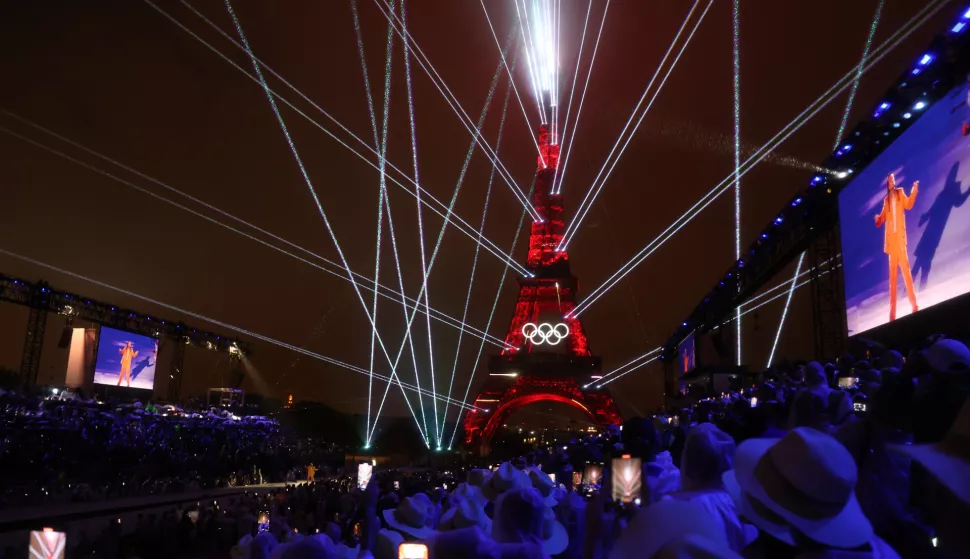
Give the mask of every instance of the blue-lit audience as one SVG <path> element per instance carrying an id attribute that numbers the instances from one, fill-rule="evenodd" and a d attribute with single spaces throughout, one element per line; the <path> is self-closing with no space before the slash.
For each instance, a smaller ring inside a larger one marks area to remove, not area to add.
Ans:
<path id="1" fill-rule="evenodd" d="M 566 559 L 713 558 L 885 559 L 970 557 L 970 389 L 970 350 L 959 341 L 935 338 L 907 356 L 871 347 L 864 359 L 840 358 L 837 362 L 787 365 L 768 372 L 757 384 L 714 398 L 696 398 L 671 414 L 629 419 L 624 425 L 499 464 L 474 464 L 455 472 L 378 470 L 362 492 L 352 477 L 333 475 L 281 489 L 268 496 L 245 495 L 223 509 L 204 507 L 144 519 L 133 533 L 123 534 L 113 526 L 73 550 L 76 557 L 203 557 L 229 554 L 232 558 L 398 558 L 402 544 L 414 544 L 416 557 L 445 558 L 562 558 Z M 230 464 L 218 474 L 246 471 L 247 455 L 284 445 L 275 429 L 244 425 L 229 435 L 186 435 L 203 449 L 213 436 Z M 111 426 L 121 446 L 131 444 L 123 423 Z M 226 445 L 233 436 L 246 442 Z M 260 525 L 263 511 L 270 520 Z"/>

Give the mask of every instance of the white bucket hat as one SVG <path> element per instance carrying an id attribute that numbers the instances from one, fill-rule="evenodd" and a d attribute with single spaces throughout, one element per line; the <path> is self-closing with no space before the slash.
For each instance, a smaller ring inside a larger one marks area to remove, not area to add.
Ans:
<path id="1" fill-rule="evenodd" d="M 469 499 L 460 501 L 442 515 L 438 528 L 439 531 L 448 531 L 468 528 L 476 526 L 486 532 L 490 532 L 491 526 L 491 521 L 485 512 L 484 508 L 478 505 L 473 501 Z"/>
<path id="2" fill-rule="evenodd" d="M 466 500 L 470 500 L 478 506 L 483 507 L 488 503 L 488 499 L 484 495 L 481 488 L 467 483 L 461 483 L 451 492 L 451 502 L 454 503 Z"/>
<path id="3" fill-rule="evenodd" d="M 553 556 L 563 552 L 568 547 L 569 541 L 568 534 L 564 526 L 557 521 L 551 508 L 544 504 L 544 500 L 534 488 L 515 488 L 506 492 L 497 500 L 492 527 L 492 536 L 498 543 L 539 543 L 546 554 Z"/>
<path id="4" fill-rule="evenodd" d="M 556 484 L 552 480 L 550 476 L 538 469 L 533 469 L 528 474 L 533 488 L 537 490 L 544 499 L 546 506 L 553 507 L 559 505 L 555 495 Z"/>
<path id="5" fill-rule="evenodd" d="M 953 425 L 940 443 L 911 445 L 889 445 L 893 450 L 907 455 L 927 469 L 963 503 L 970 505 L 970 397 L 963 405 Z"/>
<path id="6" fill-rule="evenodd" d="M 687 501 L 663 500 L 644 508 L 633 519 L 630 524 L 617 541 L 611 553 L 610 558 L 641 557 L 647 559 L 653 557 L 666 548 L 673 548 L 679 551 L 697 551 L 697 554 L 683 554 L 690 557 L 705 557 L 711 559 L 735 559 L 739 557 L 730 548 L 724 531 L 710 513 L 698 504 Z"/>
<path id="7" fill-rule="evenodd" d="M 495 501 L 500 494 L 513 489 L 531 488 L 532 484 L 527 474 L 517 469 L 510 462 L 506 462 L 501 464 L 497 471 L 496 470 L 487 483 L 482 486 L 482 490 L 486 498 L 490 501 Z"/>
<path id="8" fill-rule="evenodd" d="M 467 484 L 473 486 L 481 488 L 489 481 L 493 474 L 492 470 L 486 469 L 473 469 L 467 472 L 466 480 Z"/>
<path id="9" fill-rule="evenodd" d="M 412 497 L 406 497 L 397 508 L 383 510 L 383 516 L 388 525 L 394 529 L 403 532 L 420 539 L 428 537 L 436 531 L 427 525 L 432 512 L 429 499 L 419 497 L 424 495 L 420 494 Z"/>
<path id="10" fill-rule="evenodd" d="M 803 427 L 794 429 L 780 439 L 749 439 L 738 446 L 734 460 L 734 469 L 724 473 L 726 487 L 738 500 L 737 504 L 742 514 L 764 531 L 780 540 L 793 545 L 794 541 L 789 527 L 824 545 L 840 548 L 854 548 L 868 543 L 873 537 L 872 525 L 863 513 L 855 495 L 857 468 L 850 453 L 833 437 L 811 428 Z"/>

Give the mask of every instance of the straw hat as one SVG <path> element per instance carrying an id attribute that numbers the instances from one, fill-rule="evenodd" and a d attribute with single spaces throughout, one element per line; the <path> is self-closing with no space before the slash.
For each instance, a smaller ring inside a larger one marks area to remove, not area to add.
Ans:
<path id="1" fill-rule="evenodd" d="M 433 511 L 429 500 L 426 495 L 419 494 L 412 497 L 406 497 L 397 508 L 383 510 L 383 516 L 388 525 L 394 529 L 403 532 L 420 539 L 427 537 L 434 533 L 434 529 L 428 526 L 429 519 Z"/>
<path id="2" fill-rule="evenodd" d="M 863 513 L 855 495 L 857 468 L 850 453 L 833 437 L 811 428 L 800 427 L 792 430 L 780 439 L 750 439 L 738 446 L 734 459 L 734 469 L 724 473 L 725 486 L 737 500 L 741 513 L 770 535 L 789 544 L 794 544 L 790 526 L 815 541 L 831 547 L 852 548 L 868 543 L 873 538 L 873 528 Z"/>
<path id="3" fill-rule="evenodd" d="M 970 505 L 970 398 L 967 398 L 954 423 L 942 441 L 934 444 L 902 445 L 889 445 L 893 450 L 907 455 L 927 469 L 963 503 Z"/>

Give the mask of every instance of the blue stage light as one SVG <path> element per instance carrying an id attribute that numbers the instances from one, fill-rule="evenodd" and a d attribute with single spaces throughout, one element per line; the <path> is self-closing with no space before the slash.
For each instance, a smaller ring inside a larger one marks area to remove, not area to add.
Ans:
<path id="1" fill-rule="evenodd" d="M 902 125 L 898 122 L 894 122 L 892 125 L 893 128 L 898 128 Z"/>
<path id="2" fill-rule="evenodd" d="M 962 16 L 961 15 L 962 19 L 970 19 L 970 10 L 966 11 Z"/>
<path id="3" fill-rule="evenodd" d="M 902 115 L 904 119 L 910 119 L 912 116 L 912 114 L 908 112 Z"/>
<path id="4" fill-rule="evenodd" d="M 914 106 L 914 110 L 921 110 L 927 106 L 927 104 L 923 101 L 918 101 Z"/>
<path id="5" fill-rule="evenodd" d="M 804 200 L 800 197 L 794 200 L 791 205 L 794 207 L 798 206 L 798 205 Z"/>
<path id="6" fill-rule="evenodd" d="M 930 54 L 924 54 L 922 58 L 920 59 L 919 64 L 921 66 L 926 66 L 931 63 L 934 59 L 934 56 Z"/>
<path id="7" fill-rule="evenodd" d="M 762 239 L 766 239 L 768 238 L 768 234 L 767 233 L 763 233 L 761 236 Z"/>
<path id="8" fill-rule="evenodd" d="M 952 33 L 958 33 L 962 32 L 965 28 L 966 27 L 966 23 L 961 21 L 956 24 L 951 30 Z"/>
<path id="9" fill-rule="evenodd" d="M 783 223 L 783 217 L 779 216 L 774 221 L 774 223 L 777 225 L 781 225 L 779 224 Z"/>

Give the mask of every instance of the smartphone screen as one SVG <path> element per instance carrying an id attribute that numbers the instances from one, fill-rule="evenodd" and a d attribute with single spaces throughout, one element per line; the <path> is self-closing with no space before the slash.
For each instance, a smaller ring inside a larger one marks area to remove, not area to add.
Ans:
<path id="1" fill-rule="evenodd" d="M 602 464 L 594 463 L 587 463 L 583 477 L 583 482 L 587 485 L 598 485 L 602 478 L 603 472 L 603 468 Z"/>
<path id="2" fill-rule="evenodd" d="M 428 559 L 428 549 L 425 544 L 417 543 L 402 543 L 399 547 L 398 559 Z"/>
<path id="3" fill-rule="evenodd" d="M 612 499 L 616 502 L 629 503 L 640 496 L 642 484 L 641 458 L 633 458 L 628 455 L 624 455 L 624 457 L 612 460 Z"/>
<path id="4" fill-rule="evenodd" d="M 33 557 L 40 557 L 50 559 L 64 559 L 65 555 L 66 541 L 66 533 L 62 532 L 57 532 L 50 528 L 45 528 L 41 531 L 32 531 L 30 537 L 29 554 Z"/>
<path id="5" fill-rule="evenodd" d="M 556 481 L 556 474 L 557 473 L 553 472 L 548 474 L 551 480 L 555 485 Z"/>
<path id="6" fill-rule="evenodd" d="M 269 512 L 263 511 L 258 514 L 257 520 L 258 530 L 262 532 L 268 531 L 270 523 L 270 516 Z"/>
<path id="7" fill-rule="evenodd" d="M 358 465 L 358 486 L 361 490 L 366 489 L 372 475 L 373 469 L 373 465 L 370 463 L 362 463 Z"/>
<path id="8" fill-rule="evenodd" d="M 353 537 L 359 540 L 361 536 L 361 524 L 362 523 L 358 522 L 353 525 Z"/>
<path id="9" fill-rule="evenodd" d="M 758 402 L 758 401 L 757 397 L 752 397 L 750 400 L 750 406 L 753 408 L 757 406 Z"/>
<path id="10" fill-rule="evenodd" d="M 574 471 L 572 474 L 572 479 L 573 489 L 575 489 L 582 484 L 582 480 L 583 474 L 582 472 Z"/>
<path id="11" fill-rule="evenodd" d="M 399 490 L 400 488 L 400 482 L 395 480 L 393 483 L 393 486 L 395 490 Z"/>

